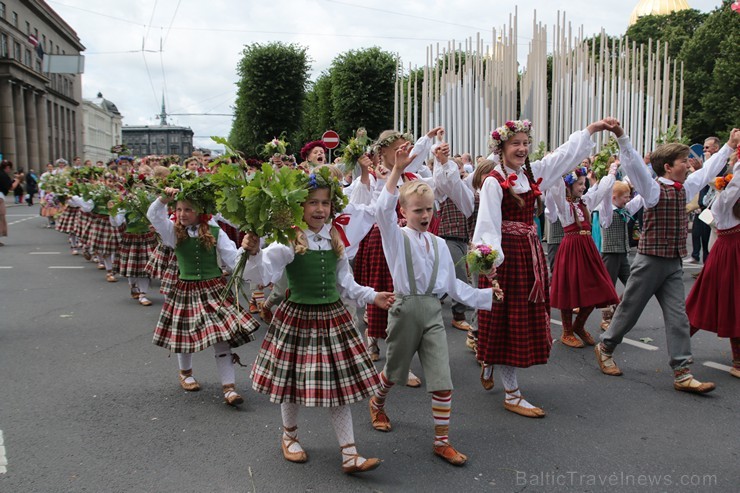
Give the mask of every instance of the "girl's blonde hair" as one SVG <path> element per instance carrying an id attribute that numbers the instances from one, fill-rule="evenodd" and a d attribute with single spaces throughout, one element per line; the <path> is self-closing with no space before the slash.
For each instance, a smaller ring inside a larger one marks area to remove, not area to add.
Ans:
<path id="1" fill-rule="evenodd" d="M 204 248 L 209 249 L 215 247 L 217 241 L 211 232 L 210 227 L 207 221 L 203 220 L 202 214 L 199 215 L 198 238 Z M 181 224 L 179 216 L 177 216 L 174 226 L 176 238 L 176 245 L 180 245 L 185 240 L 189 237 L 186 227 Z"/>
<path id="2" fill-rule="evenodd" d="M 486 178 L 495 168 L 496 164 L 493 160 L 485 159 L 480 162 L 475 169 L 472 182 L 473 188 L 477 191 L 481 189 Z"/>
<path id="3" fill-rule="evenodd" d="M 153 172 L 153 177 L 156 178 L 164 178 L 168 176 L 170 174 L 171 170 L 164 166 L 158 165 L 154 167 Z"/>
<path id="4" fill-rule="evenodd" d="M 330 233 L 332 250 L 336 253 L 338 257 L 342 257 L 344 255 L 345 249 L 344 243 L 339 233 L 334 226 L 331 226 Z M 299 230 L 296 239 L 293 243 L 294 250 L 297 255 L 304 255 L 308 249 L 308 240 L 304 230 Z"/>

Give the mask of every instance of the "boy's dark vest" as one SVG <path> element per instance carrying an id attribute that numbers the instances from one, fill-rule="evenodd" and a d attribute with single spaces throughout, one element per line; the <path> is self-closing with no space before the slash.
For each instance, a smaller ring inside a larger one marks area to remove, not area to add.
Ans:
<path id="1" fill-rule="evenodd" d="M 627 253 L 630 251 L 628 224 L 615 208 L 612 212 L 613 215 L 611 225 L 607 228 L 602 228 L 602 232 L 601 253 Z"/>
<path id="2" fill-rule="evenodd" d="M 686 211 L 686 192 L 684 188 L 677 189 L 673 186 L 658 182 L 660 189 L 660 197 L 658 203 L 653 207 L 645 210 L 643 232 L 639 242 L 638 252 L 642 254 L 668 258 L 684 258 L 687 254 L 686 243 L 688 228 L 688 219 Z"/>

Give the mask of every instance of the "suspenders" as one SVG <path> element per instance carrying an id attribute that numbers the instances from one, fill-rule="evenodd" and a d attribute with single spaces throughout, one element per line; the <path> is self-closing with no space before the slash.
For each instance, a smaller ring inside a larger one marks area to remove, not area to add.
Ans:
<path id="1" fill-rule="evenodd" d="M 410 295 L 414 296 L 418 295 L 411 254 L 411 250 L 410 241 L 407 235 L 403 232 L 404 242 L 404 250 L 407 269 L 408 279 L 410 287 Z M 434 262 L 433 269 L 428 288 L 424 295 L 428 296 L 432 295 L 434 287 L 436 283 L 439 265 L 439 259 L 438 244 L 434 237 L 432 242 L 434 253 Z"/>

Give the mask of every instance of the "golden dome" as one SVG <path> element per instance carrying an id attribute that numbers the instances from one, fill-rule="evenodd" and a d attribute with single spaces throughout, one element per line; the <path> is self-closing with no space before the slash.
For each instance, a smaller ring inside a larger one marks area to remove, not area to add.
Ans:
<path id="1" fill-rule="evenodd" d="M 635 24 L 639 18 L 648 15 L 666 15 L 676 11 L 690 9 L 687 0 L 640 0 L 640 1 L 633 11 L 630 17 L 630 26 Z"/>

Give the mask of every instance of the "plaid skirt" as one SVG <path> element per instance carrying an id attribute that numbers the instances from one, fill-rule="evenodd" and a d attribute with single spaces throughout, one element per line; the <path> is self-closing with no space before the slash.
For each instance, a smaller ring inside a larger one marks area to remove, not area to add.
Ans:
<path id="1" fill-rule="evenodd" d="M 76 220 L 73 233 L 79 238 L 80 243 L 86 245 L 90 245 L 89 241 L 91 229 L 92 214 L 88 212 L 81 211 Z"/>
<path id="2" fill-rule="evenodd" d="M 544 276 L 544 302 L 535 303 L 528 300 L 535 280 L 532 252 L 527 237 L 502 234 L 502 244 L 505 260 L 497 269 L 497 280 L 504 293 L 503 303 L 494 303 L 491 311 L 478 310 L 479 333 L 477 358 L 488 364 L 499 364 L 523 368 L 534 365 L 547 363 L 552 345 L 550 329 L 550 316 L 549 289 L 547 275 Z M 536 253 L 539 257 L 540 265 L 546 265 L 541 243 L 536 242 Z M 479 276 L 479 288 L 491 287 L 486 276 Z"/>
<path id="3" fill-rule="evenodd" d="M 358 284 L 371 287 L 379 292 L 394 292 L 393 281 L 384 255 L 380 231 L 375 224 L 360 244 L 355 258 L 354 271 L 355 279 Z M 368 322 L 368 336 L 385 339 L 388 322 L 388 315 L 386 311 L 371 304 L 366 307 Z"/>
<path id="4" fill-rule="evenodd" d="M 153 254 L 157 243 L 155 234 L 151 232 L 136 234 L 123 232 L 122 237 L 117 264 L 120 275 L 129 278 L 140 278 L 149 277 L 146 268 L 148 261 Z"/>
<path id="5" fill-rule="evenodd" d="M 352 318 L 341 301 L 322 305 L 312 305 L 298 304 L 287 300 L 279 305 L 251 372 L 253 390 L 269 395 L 271 402 L 278 403 L 289 402 L 311 407 L 334 407 L 353 403 L 372 395 L 379 384 L 378 375 L 363 343 L 352 322 Z"/>
<path id="6" fill-rule="evenodd" d="M 110 255 L 116 253 L 119 247 L 121 240 L 121 230 L 115 227 L 110 224 L 110 217 L 107 215 L 91 214 L 90 222 L 86 239 L 86 244 L 90 246 L 94 252 L 100 255 Z"/>
<path id="7" fill-rule="evenodd" d="M 56 222 L 56 230 L 68 234 L 77 234 L 76 226 L 81 212 L 79 207 L 68 206 L 59 217 Z"/>
<path id="8" fill-rule="evenodd" d="M 154 334 L 153 343 L 176 353 L 191 353 L 200 351 L 218 342 L 227 342 L 232 347 L 237 347 L 254 340 L 253 332 L 259 328 L 259 323 L 233 303 L 233 298 L 227 297 L 221 305 L 220 298 L 226 284 L 222 277 L 201 281 L 178 281 L 170 296 L 166 297 Z"/>
<path id="9" fill-rule="evenodd" d="M 172 289 L 179 279 L 179 269 L 176 256 L 175 257 L 174 249 L 168 246 L 158 243 L 145 268 L 145 272 L 152 278 L 160 278 L 160 293 L 167 296 L 171 293 Z"/>

